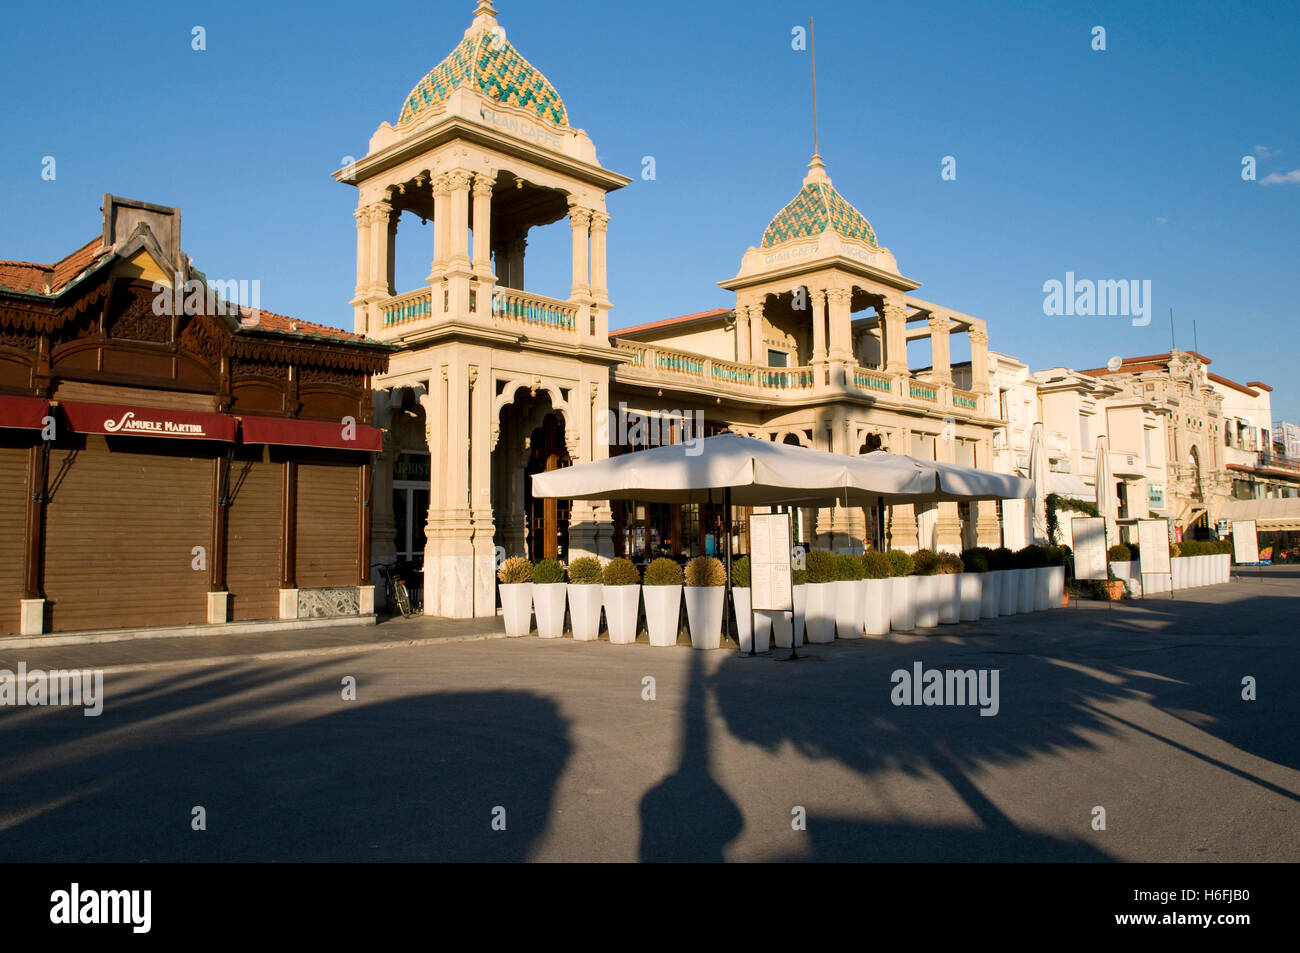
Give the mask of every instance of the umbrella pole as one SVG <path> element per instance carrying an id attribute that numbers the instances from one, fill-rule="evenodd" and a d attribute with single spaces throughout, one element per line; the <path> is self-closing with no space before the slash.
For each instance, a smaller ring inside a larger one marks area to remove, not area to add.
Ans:
<path id="1" fill-rule="evenodd" d="M 731 491 L 730 487 L 725 487 L 723 496 L 724 514 L 724 528 L 725 536 L 724 547 L 726 567 L 726 588 L 724 596 L 724 627 L 729 638 L 735 639 L 739 647 L 738 629 L 734 615 L 734 606 L 732 600 L 732 524 Z M 753 647 L 753 640 L 751 634 L 751 655 Z"/>

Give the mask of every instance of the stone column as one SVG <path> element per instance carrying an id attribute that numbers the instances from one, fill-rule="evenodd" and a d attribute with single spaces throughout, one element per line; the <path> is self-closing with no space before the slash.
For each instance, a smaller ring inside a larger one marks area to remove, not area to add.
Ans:
<path id="1" fill-rule="evenodd" d="M 610 307 L 607 285 L 606 241 L 609 216 L 603 212 L 593 210 L 590 225 L 590 274 L 593 321 L 589 323 L 592 335 L 601 343 L 608 343 L 608 314 Z"/>
<path id="2" fill-rule="evenodd" d="M 473 524 L 473 613 L 475 617 L 495 616 L 495 526 L 491 492 L 491 450 L 492 404 L 491 369 L 471 364 L 468 369 L 469 407 L 470 511 Z"/>
<path id="3" fill-rule="evenodd" d="M 450 257 L 451 225 L 450 181 L 446 174 L 441 174 L 432 180 L 431 186 L 434 202 L 435 247 L 429 278 L 430 283 L 434 283 L 441 279 Z M 440 303 L 435 293 L 433 312 L 440 311 Z"/>
<path id="4" fill-rule="evenodd" d="M 522 234 L 509 242 L 507 246 L 510 264 L 511 287 L 516 290 L 524 291 L 524 266 L 527 240 Z"/>
<path id="5" fill-rule="evenodd" d="M 825 316 L 826 294 L 822 291 L 810 292 L 810 303 L 812 307 L 812 346 L 813 350 L 812 359 L 812 364 L 820 364 L 825 362 L 827 358 L 826 343 L 826 327 Z"/>
<path id="6" fill-rule="evenodd" d="M 434 383 L 438 415 L 430 423 L 429 429 L 432 469 L 440 470 L 436 488 L 431 484 L 431 498 L 438 490 L 437 516 L 431 506 L 429 538 L 434 557 L 432 561 L 426 555 L 426 595 L 431 588 L 430 577 L 434 577 L 434 613 L 450 618 L 469 618 L 474 616 L 474 586 L 475 574 L 474 523 L 470 505 L 471 475 L 469 462 L 471 449 L 469 367 L 463 360 L 451 359 L 441 367 Z"/>
<path id="7" fill-rule="evenodd" d="M 357 240 L 356 283 L 353 299 L 351 303 L 354 307 L 354 332 L 360 334 L 373 334 L 368 321 L 369 310 L 366 301 L 370 293 L 370 205 L 358 206 L 353 215 L 357 224 Z"/>
<path id="8" fill-rule="evenodd" d="M 760 299 L 757 303 L 753 303 L 748 307 L 749 343 L 750 361 L 760 366 L 767 366 L 768 362 L 765 340 L 764 311 L 764 300 Z"/>
<path id="9" fill-rule="evenodd" d="M 885 369 L 888 373 L 906 375 L 908 371 L 906 332 L 906 307 L 902 300 L 886 300 L 882 305 L 884 333 Z"/>
<path id="10" fill-rule="evenodd" d="M 393 209 L 388 201 L 382 201 L 370 205 L 371 214 L 370 219 L 369 293 L 373 297 L 386 297 L 393 293 L 388 285 L 389 263 L 389 224 Z"/>
<path id="11" fill-rule="evenodd" d="M 489 283 L 495 280 L 492 268 L 491 255 L 491 201 L 495 179 L 495 174 L 489 172 L 475 174 L 472 191 L 473 199 L 473 270 L 482 282 Z"/>
<path id="12" fill-rule="evenodd" d="M 936 383 L 952 383 L 950 352 L 950 320 L 946 317 L 932 313 L 928 320 L 930 335 L 932 358 L 932 378 Z"/>
<path id="13" fill-rule="evenodd" d="M 971 390 L 980 394 L 987 394 L 989 389 L 988 366 L 988 335 L 985 327 L 973 326 L 969 329 L 968 336 L 970 345 L 972 372 L 972 383 Z"/>
<path id="14" fill-rule="evenodd" d="M 736 321 L 735 326 L 735 359 L 737 363 L 749 363 L 753 360 L 751 343 L 749 307 L 738 302 L 735 308 Z"/>
<path id="15" fill-rule="evenodd" d="M 851 291 L 844 289 L 834 288 L 826 291 L 826 299 L 829 305 L 829 319 L 830 343 L 829 360 L 850 364 L 854 359 L 851 344 Z"/>
<path id="16" fill-rule="evenodd" d="M 572 238 L 572 271 L 571 300 L 586 300 L 591 290 L 589 271 L 589 254 L 591 211 L 571 201 L 569 207 L 569 216 Z"/>
<path id="17" fill-rule="evenodd" d="M 472 174 L 464 170 L 453 170 L 446 175 L 450 191 L 450 213 L 449 220 L 450 236 L 448 265 L 454 269 L 469 270 L 472 266 L 468 249 L 470 192 L 472 179 Z"/>

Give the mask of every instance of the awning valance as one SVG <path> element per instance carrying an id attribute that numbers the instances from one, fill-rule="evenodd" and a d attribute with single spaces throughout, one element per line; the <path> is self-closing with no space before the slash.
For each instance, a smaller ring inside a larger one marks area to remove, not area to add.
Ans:
<path id="1" fill-rule="evenodd" d="M 120 405 L 70 401 L 61 401 L 59 405 L 69 426 L 74 432 L 176 439 L 200 439 L 233 442 L 235 438 L 235 418 L 218 413 L 129 405 Z"/>
<path id="2" fill-rule="evenodd" d="M 361 451 L 378 451 L 382 449 L 382 431 L 367 425 L 337 421 L 317 421 L 285 418 L 242 416 L 241 421 L 242 442 L 248 444 L 264 443 L 278 445 Z"/>
<path id="3" fill-rule="evenodd" d="M 0 396 L 0 428 L 33 429 L 43 429 L 43 419 L 48 415 L 48 401 L 42 398 L 19 396 Z"/>

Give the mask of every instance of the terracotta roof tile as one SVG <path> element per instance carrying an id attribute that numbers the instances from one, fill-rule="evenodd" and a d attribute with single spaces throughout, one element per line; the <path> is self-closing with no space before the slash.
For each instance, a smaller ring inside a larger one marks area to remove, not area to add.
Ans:
<path id="1" fill-rule="evenodd" d="M 731 313 L 732 309 L 723 308 L 690 314 L 678 317 L 610 331 L 610 337 L 629 336 L 653 330 L 702 321 Z"/>
<path id="2" fill-rule="evenodd" d="M 259 329 L 276 333 L 291 334 L 307 337 L 320 337 L 352 342 L 368 340 L 364 337 L 341 329 L 322 325 L 265 310 L 260 308 L 257 312 L 258 323 L 247 330 Z M 241 306 L 239 310 L 242 317 L 252 315 L 252 309 Z"/>
<path id="3" fill-rule="evenodd" d="M 13 261 L 0 261 L 0 286 L 16 291 L 52 294 L 62 289 L 93 263 L 101 246 L 101 238 L 97 236 L 86 244 L 53 264 L 47 265 L 29 262 Z"/>
<path id="4" fill-rule="evenodd" d="M 1242 385 L 1212 372 L 1207 372 L 1207 376 L 1210 380 L 1235 390 L 1252 397 L 1258 397 L 1259 393 L 1247 386 Z"/>

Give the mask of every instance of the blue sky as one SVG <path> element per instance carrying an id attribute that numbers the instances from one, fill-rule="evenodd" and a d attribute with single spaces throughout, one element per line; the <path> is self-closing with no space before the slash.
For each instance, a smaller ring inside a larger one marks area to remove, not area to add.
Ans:
<path id="1" fill-rule="evenodd" d="M 512 43 L 560 90 L 573 122 L 593 136 L 603 165 L 636 178 L 610 198 L 609 266 L 614 328 L 733 303 L 716 282 L 734 276 L 744 251 L 797 190 L 811 151 L 808 54 L 791 50 L 791 28 L 816 16 L 821 152 L 838 189 L 865 214 L 922 297 L 986 319 L 992 346 L 1038 367 L 1097 367 L 1110 357 L 1167 351 L 1174 307 L 1178 347 L 1191 348 L 1194 319 L 1200 348 L 1224 377 L 1272 383 L 1274 419 L 1300 420 L 1294 328 L 1300 315 L 1300 181 L 1264 185 L 1267 176 L 1300 178 L 1300 5 L 1289 3 L 714 3 L 683 2 L 574 4 L 497 0 L 498 16 Z M 53 2 L 8 9 L 0 130 L 0 258 L 52 262 L 97 234 L 103 192 L 183 207 L 185 250 L 210 277 L 260 279 L 264 308 L 349 328 L 355 252 L 354 191 L 329 177 L 347 155 L 361 155 L 379 121 L 394 121 L 408 90 L 454 46 L 472 17 L 474 0 L 399 5 L 142 2 L 124 6 Z M 1043 282 L 1078 278 L 1151 280 L 1153 316 L 1147 328 L 1122 317 L 1046 317 Z M 530 237 L 529 289 L 567 296 L 568 227 L 562 222 Z M 398 290 L 415 289 L 427 272 L 429 231 L 405 222 L 399 232 Z M 1257 158 L 1257 181 L 1242 181 L 1242 157 Z M 207 50 L 190 49 L 195 24 L 206 28 Z M 941 160 L 956 158 L 957 179 L 941 180 Z M 1091 49 L 1095 25 L 1106 27 L 1106 51 Z M 57 160 L 55 181 L 40 177 L 44 156 Z M 646 155 L 655 157 L 656 179 L 639 178 Z"/>

